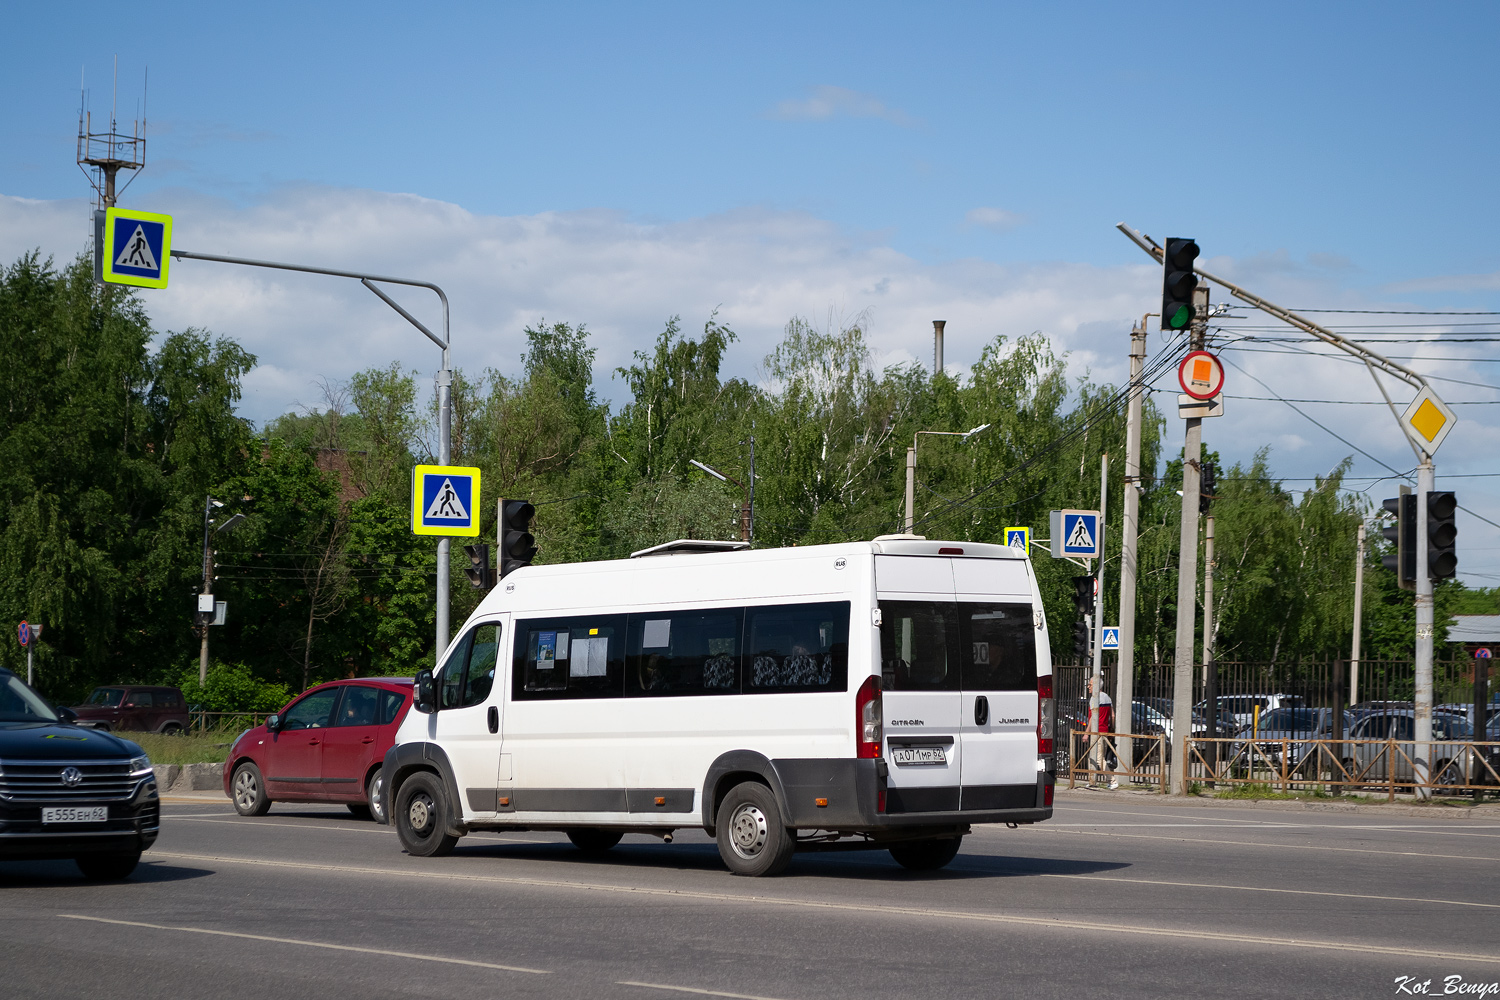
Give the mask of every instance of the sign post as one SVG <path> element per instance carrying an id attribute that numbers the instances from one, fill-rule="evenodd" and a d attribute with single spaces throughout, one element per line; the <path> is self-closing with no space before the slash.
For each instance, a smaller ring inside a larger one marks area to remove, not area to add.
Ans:
<path id="1" fill-rule="evenodd" d="M 21 646 L 26 649 L 27 657 L 27 680 L 28 686 L 32 685 L 34 680 L 33 661 L 33 648 L 35 641 L 40 638 L 43 628 L 41 624 L 30 624 L 24 620 L 18 624 L 18 638 Z"/>

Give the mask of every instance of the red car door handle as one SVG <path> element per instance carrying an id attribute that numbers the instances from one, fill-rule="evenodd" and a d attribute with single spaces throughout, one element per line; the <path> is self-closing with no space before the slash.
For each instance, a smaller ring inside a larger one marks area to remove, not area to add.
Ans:
<path id="1" fill-rule="evenodd" d="M 375 742 L 375 738 L 372 736 L 366 736 L 361 741 L 362 744 L 371 744 Z"/>
<path id="2" fill-rule="evenodd" d="M 308 744 L 310 746 L 315 746 L 320 745 L 321 741 L 317 739 L 311 739 Z"/>

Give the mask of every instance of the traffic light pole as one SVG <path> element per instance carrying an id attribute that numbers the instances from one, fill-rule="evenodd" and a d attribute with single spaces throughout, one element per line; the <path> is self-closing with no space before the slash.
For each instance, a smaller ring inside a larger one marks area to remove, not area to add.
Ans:
<path id="1" fill-rule="evenodd" d="M 1202 418 L 1189 416 L 1186 420 L 1183 466 L 1176 632 L 1175 636 L 1172 740 L 1169 773 L 1169 795 L 1186 795 L 1186 765 L 1188 738 L 1191 726 L 1197 590 L 1201 439 Z"/>
<path id="2" fill-rule="evenodd" d="M 1381 371 L 1421 391 L 1430 389 L 1426 378 L 1413 370 L 1228 281 L 1194 266 L 1194 273 L 1227 289 L 1234 297 L 1364 362 L 1418 460 L 1416 581 L 1415 610 L 1416 614 L 1414 708 L 1415 738 L 1420 749 L 1415 767 L 1418 783 L 1425 781 L 1428 773 L 1427 755 L 1432 733 L 1433 659 L 1433 581 L 1429 578 L 1427 524 L 1428 493 L 1435 489 L 1435 470 L 1431 454 L 1405 425 L 1376 373 Z M 1156 261 L 1165 261 L 1164 249 L 1123 222 L 1116 227 Z M 1183 580 L 1179 578 L 1178 647 L 1178 672 L 1180 680 L 1183 612 Z M 1173 792 L 1178 793 L 1179 763 L 1173 759 Z M 1174 725 L 1174 751 L 1183 736 Z M 1418 787 L 1418 797 L 1428 798 L 1428 790 Z M 1187 491 L 1185 467 L 1184 505 L 1186 511 Z M 1195 421 L 1189 420 L 1189 436 Z"/>
<path id="3" fill-rule="evenodd" d="M 356 279 L 441 348 L 441 368 L 437 375 L 439 414 L 439 464 L 446 465 L 451 462 L 451 384 L 450 347 L 451 339 L 449 302 L 445 293 L 437 284 L 419 280 L 303 265 L 200 253 L 174 249 L 170 252 L 173 258 L 201 260 Z M 375 284 L 377 282 L 426 288 L 436 293 L 442 305 L 444 334 L 439 337 Z M 440 660 L 448 644 L 449 630 L 449 588 L 451 539 L 444 537 L 438 541 L 435 598 L 435 658 Z"/>
<path id="4" fill-rule="evenodd" d="M 1108 452 L 1101 454 L 1101 488 L 1099 504 L 1098 539 L 1099 557 L 1094 590 L 1094 610 L 1090 633 L 1092 647 L 1091 674 L 1094 681 L 1091 697 L 1092 718 L 1098 721 L 1102 730 L 1103 719 L 1100 710 L 1100 702 L 1104 693 L 1102 673 L 1102 640 L 1106 561 L 1105 553 Z M 1096 744 L 1096 759 L 1104 756 L 1104 743 L 1102 737 Z M 1101 770 L 1102 760 L 1098 760 L 1094 769 Z M 1114 716 L 1118 716 L 1119 707 L 1115 706 Z"/>

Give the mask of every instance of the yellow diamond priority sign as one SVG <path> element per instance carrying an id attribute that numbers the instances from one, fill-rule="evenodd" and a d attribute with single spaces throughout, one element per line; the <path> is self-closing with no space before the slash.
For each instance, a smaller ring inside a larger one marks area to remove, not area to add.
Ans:
<path id="1" fill-rule="evenodd" d="M 1406 409 L 1401 418 L 1403 425 L 1419 447 L 1429 455 L 1433 455 L 1456 422 L 1455 413 L 1429 388 L 1424 388 Z"/>

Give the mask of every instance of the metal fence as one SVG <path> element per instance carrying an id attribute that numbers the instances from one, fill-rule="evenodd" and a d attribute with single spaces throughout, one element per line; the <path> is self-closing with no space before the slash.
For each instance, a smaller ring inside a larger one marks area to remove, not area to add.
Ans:
<path id="1" fill-rule="evenodd" d="M 1431 741 L 1300 739 L 1268 739 L 1252 733 L 1248 738 L 1194 738 L 1188 747 L 1187 780 L 1212 788 L 1221 785 L 1259 785 L 1275 792 L 1318 792 L 1373 791 L 1393 800 L 1398 792 L 1477 793 L 1500 791 L 1500 741 Z M 1075 730 L 1069 734 L 1067 768 L 1070 789 L 1080 782 L 1119 781 L 1166 791 L 1170 745 L 1162 736 L 1131 736 Z M 1127 759 L 1118 752 L 1128 743 L 1133 754 Z M 1133 761 L 1128 769 L 1119 766 L 1126 759 Z"/>

